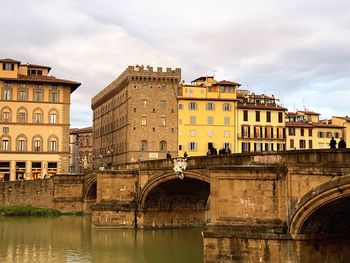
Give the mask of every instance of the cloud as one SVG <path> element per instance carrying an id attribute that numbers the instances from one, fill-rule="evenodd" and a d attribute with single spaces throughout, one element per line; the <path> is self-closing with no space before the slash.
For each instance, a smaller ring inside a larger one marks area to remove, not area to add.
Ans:
<path id="1" fill-rule="evenodd" d="M 90 102 L 92 97 L 112 81 L 129 65 L 140 64 L 167 67 L 182 67 L 183 78 L 188 82 L 197 77 L 215 72 L 216 78 L 242 82 L 244 88 L 257 92 L 271 94 L 280 97 L 282 103 L 290 109 L 306 107 L 319 112 L 328 117 L 332 115 L 349 115 L 346 86 L 349 82 L 350 57 L 349 44 L 350 17 L 347 12 L 350 6 L 349 1 L 341 0 L 334 2 L 326 0 L 295 1 L 257 0 L 188 1 L 181 0 L 167 3 L 158 0 L 140 1 L 125 1 L 59 0 L 44 1 L 40 0 L 13 0 L 2 6 L 2 11 L 0 33 L 4 43 L 0 51 L 0 57 L 10 57 L 26 62 L 48 65 L 52 67 L 51 73 L 59 77 L 78 81 L 83 83 L 72 95 L 72 126 L 91 126 Z"/>

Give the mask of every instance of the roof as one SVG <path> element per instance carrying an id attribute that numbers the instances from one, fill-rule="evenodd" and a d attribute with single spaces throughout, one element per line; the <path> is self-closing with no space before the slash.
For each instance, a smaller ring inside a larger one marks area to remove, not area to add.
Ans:
<path id="1" fill-rule="evenodd" d="M 317 128 L 344 128 L 344 127 L 337 125 L 321 123 L 302 122 L 301 122 L 286 122 L 286 127 L 296 127 Z"/>
<path id="2" fill-rule="evenodd" d="M 342 126 L 332 124 L 318 123 L 314 123 L 312 124 L 316 127 L 325 128 L 345 128 Z"/>
<path id="3" fill-rule="evenodd" d="M 337 118 L 342 119 L 346 121 L 350 122 L 350 117 L 346 116 L 345 117 L 339 116 L 332 116 L 333 118 Z"/>
<path id="4" fill-rule="evenodd" d="M 15 60 L 8 58 L 4 58 L 6 59 L 0 59 L 0 62 L 11 63 L 21 64 L 20 63 L 20 61 Z"/>
<path id="5" fill-rule="evenodd" d="M 57 78 L 53 76 L 34 75 L 28 76 L 22 75 L 18 75 L 18 77 L 16 78 L 0 78 L 2 80 L 14 81 L 21 82 L 35 82 L 57 84 L 65 84 L 71 86 L 71 92 L 72 92 L 78 88 L 81 84 L 81 83 L 69 80 L 61 79 Z"/>
<path id="6" fill-rule="evenodd" d="M 29 67 L 41 68 L 48 69 L 48 73 L 51 69 L 51 67 L 42 65 L 34 64 L 25 64 Z"/>
<path id="7" fill-rule="evenodd" d="M 199 80 L 205 80 L 209 78 L 214 78 L 214 76 L 204 76 L 200 77 L 192 81 L 193 82 L 195 82 Z"/>
<path id="8" fill-rule="evenodd" d="M 238 103 L 237 108 L 240 109 L 263 109 L 276 110 L 283 111 L 287 110 L 287 109 L 276 104 L 275 105 L 271 105 L 257 104 L 258 105 L 252 104 L 248 104 Z"/>
<path id="9" fill-rule="evenodd" d="M 224 80 L 217 82 L 214 84 L 213 83 L 213 87 L 214 85 L 227 86 L 241 86 L 241 84 L 236 82 L 226 81 L 227 80 Z"/>
<path id="10" fill-rule="evenodd" d="M 298 112 L 311 115 L 321 115 L 321 114 L 311 111 L 298 111 L 297 114 Z"/>
<path id="11" fill-rule="evenodd" d="M 311 128 L 315 126 L 311 123 L 305 122 L 286 122 L 285 125 L 286 123 L 286 127 L 302 127 Z"/>

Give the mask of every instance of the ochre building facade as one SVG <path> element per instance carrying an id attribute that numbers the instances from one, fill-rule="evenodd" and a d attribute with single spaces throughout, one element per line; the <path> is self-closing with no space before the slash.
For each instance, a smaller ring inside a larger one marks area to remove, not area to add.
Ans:
<path id="1" fill-rule="evenodd" d="M 38 179 L 45 177 L 49 177 L 58 173 L 67 173 L 69 161 L 69 136 L 70 114 L 70 94 L 80 86 L 80 83 L 73 81 L 61 79 L 48 75 L 51 68 L 46 66 L 30 64 L 23 64 L 19 61 L 8 59 L 0 59 L 0 128 L 2 132 L 0 139 L 0 176 L 2 180 Z"/>
<path id="2" fill-rule="evenodd" d="M 135 66 L 129 66 L 120 76 L 100 92 L 92 99 L 93 121 L 93 130 L 94 138 L 93 142 L 94 154 L 94 168 L 110 168 L 119 163 L 136 162 L 140 160 L 159 159 L 165 158 L 168 151 L 174 158 L 177 154 L 177 110 L 176 93 L 181 77 L 181 69 L 175 69 L 167 68 L 164 70 L 159 67 L 155 70 L 151 67 Z"/>

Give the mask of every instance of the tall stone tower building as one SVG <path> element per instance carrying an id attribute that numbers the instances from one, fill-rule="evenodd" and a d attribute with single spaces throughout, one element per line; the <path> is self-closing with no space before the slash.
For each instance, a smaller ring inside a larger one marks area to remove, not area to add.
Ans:
<path id="1" fill-rule="evenodd" d="M 69 136 L 70 114 L 70 94 L 80 86 L 79 82 L 61 79 L 49 75 L 51 67 L 32 64 L 23 64 L 19 61 L 11 59 L 0 59 L 0 127 L 1 131 L 0 142 L 0 180 L 38 179 L 58 173 L 67 173 L 69 160 Z"/>
<path id="2" fill-rule="evenodd" d="M 140 159 L 144 160 L 165 158 L 167 152 L 169 151 L 174 158 L 177 154 L 177 106 L 176 93 L 178 85 L 181 79 L 181 68 L 174 69 L 168 68 L 164 71 L 159 67 L 154 71 L 152 67 L 134 66 L 129 66 L 120 76 L 100 92 L 92 99 L 93 121 L 93 128 L 94 138 L 93 142 L 94 154 L 94 168 L 101 167 L 109 168 L 116 164 L 131 162 L 135 162 Z"/>

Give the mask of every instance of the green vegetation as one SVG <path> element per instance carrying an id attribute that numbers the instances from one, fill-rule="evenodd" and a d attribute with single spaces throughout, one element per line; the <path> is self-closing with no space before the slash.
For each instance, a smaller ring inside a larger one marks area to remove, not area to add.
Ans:
<path id="1" fill-rule="evenodd" d="M 54 209 L 47 208 L 43 208 L 27 206 L 0 206 L 0 215 L 3 216 L 58 216 L 63 214 L 59 211 Z"/>

